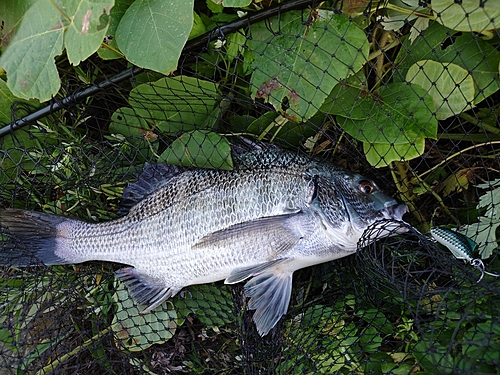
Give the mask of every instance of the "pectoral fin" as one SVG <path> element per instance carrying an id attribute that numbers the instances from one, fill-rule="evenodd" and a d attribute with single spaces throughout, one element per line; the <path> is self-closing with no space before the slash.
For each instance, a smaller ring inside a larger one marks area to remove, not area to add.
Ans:
<path id="1" fill-rule="evenodd" d="M 301 212 L 296 212 L 277 216 L 261 218 L 254 220 L 233 225 L 225 229 L 210 234 L 200 239 L 193 247 L 194 249 L 207 248 L 242 249 L 249 252 L 259 253 L 265 256 L 263 260 L 270 259 L 274 259 L 285 253 L 296 245 L 299 240 L 304 237 L 308 228 L 307 215 Z"/>
<path id="2" fill-rule="evenodd" d="M 275 273 L 268 271 L 254 277 L 244 285 L 245 296 L 249 298 L 248 307 L 251 310 L 255 310 L 253 317 L 258 332 L 261 336 L 265 336 L 277 323 L 280 319 L 287 311 L 290 299 L 292 284 L 292 273 Z"/>

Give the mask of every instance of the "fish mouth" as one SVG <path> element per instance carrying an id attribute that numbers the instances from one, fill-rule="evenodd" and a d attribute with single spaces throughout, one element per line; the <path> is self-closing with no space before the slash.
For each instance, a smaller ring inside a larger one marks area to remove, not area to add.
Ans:
<path id="1" fill-rule="evenodd" d="M 407 211 L 408 213 L 408 207 L 404 204 L 397 204 L 385 208 L 379 211 L 383 214 L 384 218 L 385 219 L 390 220 L 403 221 L 402 217 Z"/>
<path id="2" fill-rule="evenodd" d="M 407 232 L 409 229 L 409 225 L 402 218 L 405 213 L 408 212 L 408 207 L 404 204 L 395 204 L 380 210 L 381 214 L 383 215 L 383 219 L 374 224 L 378 227 L 383 227 L 384 231 L 390 232 L 393 234 L 398 234 Z"/>

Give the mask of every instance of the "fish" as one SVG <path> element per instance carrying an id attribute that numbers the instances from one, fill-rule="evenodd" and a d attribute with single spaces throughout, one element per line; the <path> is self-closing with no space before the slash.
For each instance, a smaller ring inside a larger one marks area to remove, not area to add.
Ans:
<path id="1" fill-rule="evenodd" d="M 378 235 L 373 241 L 396 231 L 405 231 L 400 224 L 407 207 L 384 193 L 375 182 L 356 173 L 337 167 L 333 163 L 284 149 L 256 147 L 250 151 L 233 154 L 233 170 L 222 170 L 182 167 L 164 164 L 146 164 L 136 180 L 124 189 L 121 216 L 114 220 L 96 223 L 41 212 L 7 208 L 0 210 L 0 226 L 14 236 L 30 253 L 25 257 L 12 245 L 0 250 L 0 265 L 27 266 L 37 263 L 47 265 L 75 264 L 90 261 L 103 261 L 124 264 L 115 274 L 126 286 L 137 305 L 144 306 L 142 313 L 147 313 L 189 285 L 210 283 L 222 280 L 228 285 L 247 281 L 243 288 L 248 310 L 254 310 L 253 317 L 258 333 L 265 337 L 287 311 L 291 294 L 293 272 L 299 269 L 345 257 L 356 252 L 358 240 L 368 226 L 384 223 L 385 234 Z"/>

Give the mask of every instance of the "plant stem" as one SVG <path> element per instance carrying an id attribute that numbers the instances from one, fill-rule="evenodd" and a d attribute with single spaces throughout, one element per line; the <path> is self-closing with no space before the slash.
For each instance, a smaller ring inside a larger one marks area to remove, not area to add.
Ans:
<path id="1" fill-rule="evenodd" d="M 415 218 L 419 224 L 423 224 L 422 216 L 419 214 L 417 209 L 413 201 L 413 196 L 409 188 L 410 184 L 407 173 L 408 169 L 406 162 L 391 162 L 396 166 L 397 174 L 392 167 L 391 169 L 391 174 L 398 190 L 403 201 L 408 207 L 410 211 Z"/>
<path id="2" fill-rule="evenodd" d="M 426 175 L 448 162 L 453 158 L 462 154 L 470 150 L 483 146 L 496 144 L 500 144 L 500 141 L 495 141 L 491 142 L 487 142 L 479 144 L 474 145 L 464 149 L 444 159 L 443 161 L 431 168 L 417 176 L 420 180 L 421 179 Z"/>
<path id="3" fill-rule="evenodd" d="M 394 10 L 405 14 L 419 16 L 417 17 L 427 18 L 433 20 L 437 17 L 433 16 L 435 15 L 418 12 L 413 9 L 410 9 L 397 6 L 388 2 L 383 6 L 387 9 Z"/>
<path id="4" fill-rule="evenodd" d="M 459 141 L 473 142 L 482 143 L 492 141 L 500 141 L 500 138 L 493 135 L 480 134 L 448 133 L 438 133 L 438 139 L 446 139 L 450 140 Z"/>
<path id="5" fill-rule="evenodd" d="M 99 338 L 105 335 L 111 331 L 111 327 L 109 327 L 99 332 L 95 335 L 78 346 L 68 353 L 64 354 L 59 358 L 53 361 L 35 373 L 35 375 L 41 375 L 46 374 L 52 371 L 59 365 L 73 356 L 93 343 Z"/>
<path id="6" fill-rule="evenodd" d="M 500 129 L 494 126 L 486 124 L 477 118 L 470 115 L 466 113 L 462 113 L 461 112 L 460 117 L 472 124 L 480 128 L 485 131 L 496 135 L 500 135 Z"/>
<path id="7" fill-rule="evenodd" d="M 400 44 L 400 40 L 398 39 L 393 40 L 393 41 L 382 48 L 376 50 L 369 55 L 367 60 L 370 61 L 378 57 L 379 56 L 383 53 L 395 47 Z"/>

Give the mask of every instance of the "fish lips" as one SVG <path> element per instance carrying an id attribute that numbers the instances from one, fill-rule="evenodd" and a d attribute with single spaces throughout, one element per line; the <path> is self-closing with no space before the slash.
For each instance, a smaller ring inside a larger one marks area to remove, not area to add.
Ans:
<path id="1" fill-rule="evenodd" d="M 409 226 L 402 218 L 405 213 L 408 212 L 408 207 L 404 204 L 396 204 L 380 210 L 386 220 L 377 222 L 373 225 L 383 227 L 383 229 L 389 232 L 387 235 L 398 234 L 407 232 L 409 230 Z"/>
<path id="2" fill-rule="evenodd" d="M 370 229 L 370 233 L 376 233 L 373 239 L 380 238 L 407 232 L 409 229 L 409 225 L 402 218 L 405 213 L 408 212 L 408 207 L 404 204 L 400 204 L 395 200 L 380 192 L 376 192 L 370 196 L 371 203 L 371 207 L 374 213 L 377 212 L 377 217 L 373 223 L 366 222 L 360 218 L 359 214 L 349 202 L 343 197 L 342 198 L 351 222 L 351 225 L 355 227 L 361 225 L 360 229 L 363 231 Z"/>

